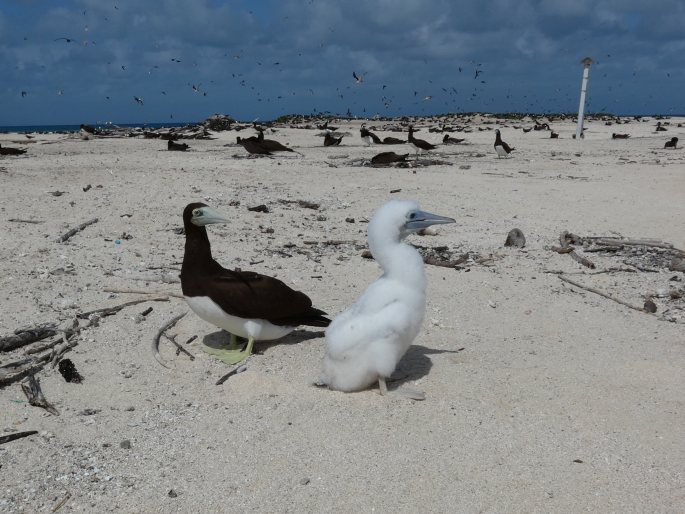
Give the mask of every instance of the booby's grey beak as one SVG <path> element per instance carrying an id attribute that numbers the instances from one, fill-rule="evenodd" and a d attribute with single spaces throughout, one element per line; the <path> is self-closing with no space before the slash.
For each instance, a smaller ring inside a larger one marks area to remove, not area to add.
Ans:
<path id="1" fill-rule="evenodd" d="M 456 223 L 455 219 L 419 210 L 415 210 L 410 213 L 404 227 L 407 231 L 414 232 L 428 227 L 434 225 L 441 224 Z"/>
<path id="2" fill-rule="evenodd" d="M 225 223 L 232 221 L 219 212 L 211 207 L 206 206 L 194 209 L 191 221 L 194 225 L 201 226 L 210 225 L 208 224 Z"/>

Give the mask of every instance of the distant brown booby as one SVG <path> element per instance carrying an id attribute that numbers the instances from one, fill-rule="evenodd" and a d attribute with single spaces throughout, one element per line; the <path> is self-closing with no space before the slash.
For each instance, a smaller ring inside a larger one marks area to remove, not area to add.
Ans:
<path id="1" fill-rule="evenodd" d="M 26 149 L 22 149 L 10 147 L 5 147 L 3 148 L 1 144 L 0 147 L 0 155 L 6 155 L 13 156 L 25 154 L 27 151 Z"/>
<path id="2" fill-rule="evenodd" d="M 366 127 L 364 123 L 360 129 L 360 136 L 365 143 L 369 146 L 372 142 L 375 144 L 382 144 L 380 139 L 377 135 L 370 131 Z"/>
<path id="3" fill-rule="evenodd" d="M 252 155 L 272 155 L 270 151 L 265 148 L 257 139 L 255 136 L 253 136 L 246 138 L 241 138 L 239 135 L 236 139 L 237 144 L 241 145 L 246 151 Z"/>
<path id="4" fill-rule="evenodd" d="M 170 151 L 184 151 L 188 150 L 189 146 L 188 144 L 184 143 L 177 143 L 170 139 L 168 140 L 167 149 Z"/>
<path id="5" fill-rule="evenodd" d="M 512 148 L 505 142 L 501 139 L 501 134 L 499 128 L 496 131 L 496 137 L 494 145 L 496 151 L 499 158 L 503 157 L 507 157 L 515 148 Z"/>
<path id="6" fill-rule="evenodd" d="M 330 322 L 325 312 L 313 307 L 310 298 L 304 293 L 294 290 L 278 279 L 250 271 L 232 270 L 224 268 L 212 257 L 211 248 L 205 225 L 232 221 L 203 203 L 191 203 L 184 208 L 183 217 L 186 238 L 184 256 L 180 276 L 183 295 L 190 308 L 202 319 L 229 332 L 231 336 L 230 348 L 218 352 L 221 358 L 231 363 L 240 362 L 251 354 L 255 340 L 271 340 L 283 337 L 300 325 L 327 327 Z M 235 335 L 248 339 L 245 350 L 237 348 Z"/>
<path id="7" fill-rule="evenodd" d="M 443 144 L 459 144 L 465 141 L 467 139 L 461 138 L 455 138 L 451 137 L 447 134 L 445 134 L 442 140 Z"/>
<path id="8" fill-rule="evenodd" d="M 388 145 L 399 144 L 405 144 L 408 142 L 407 141 L 397 138 L 391 136 L 387 136 L 382 140 L 382 144 Z"/>
<path id="9" fill-rule="evenodd" d="M 415 150 L 416 154 L 416 158 L 418 159 L 418 155 L 421 151 L 421 153 L 436 149 L 438 147 L 424 140 L 415 138 L 413 135 L 414 133 L 414 129 L 412 125 L 409 127 L 408 142 Z"/>
<path id="10" fill-rule="evenodd" d="M 261 128 L 258 133 L 257 140 L 258 143 L 269 152 L 278 152 L 283 151 L 290 152 L 294 152 L 294 150 L 284 145 L 277 141 L 269 139 L 264 138 L 263 130 Z"/>
<path id="11" fill-rule="evenodd" d="M 665 149 L 672 148 L 672 149 L 676 149 L 677 148 L 678 138 L 676 137 L 672 137 L 671 140 L 666 142 L 664 146 Z"/>
<path id="12" fill-rule="evenodd" d="M 326 132 L 324 139 L 324 146 L 339 146 L 344 136 L 344 135 L 339 136 L 341 137 L 336 138 L 331 135 L 330 132 Z"/>
<path id="13" fill-rule="evenodd" d="M 383 152 L 376 155 L 370 160 L 373 165 L 385 164 L 389 164 L 399 162 L 406 162 L 407 158 L 409 154 L 397 154 L 394 152 Z"/>

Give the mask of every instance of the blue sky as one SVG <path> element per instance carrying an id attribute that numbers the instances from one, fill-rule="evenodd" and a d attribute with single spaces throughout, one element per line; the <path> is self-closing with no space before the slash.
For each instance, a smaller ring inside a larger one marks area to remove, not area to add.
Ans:
<path id="1" fill-rule="evenodd" d="M 277 0 L 0 0 L 0 125 L 63 124 L 71 123 L 197 121 L 219 112 L 241 119 L 271 119 L 282 114 L 324 112 L 365 116 L 477 111 L 500 112 L 515 111 L 538 112 L 577 111 L 582 57 L 591 56 L 598 62 L 591 69 L 588 102 L 588 112 L 685 114 L 685 0 L 482 0 L 478 1 L 420 0 Z M 352 76 L 353 71 L 364 79 L 359 83 Z"/>

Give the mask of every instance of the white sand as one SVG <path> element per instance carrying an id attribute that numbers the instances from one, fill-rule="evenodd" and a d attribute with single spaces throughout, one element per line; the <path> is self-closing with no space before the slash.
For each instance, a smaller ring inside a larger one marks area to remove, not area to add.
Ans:
<path id="1" fill-rule="evenodd" d="M 509 160 L 495 158 L 493 130 L 466 134 L 469 144 L 440 148 L 438 157 L 455 164 L 410 170 L 345 166 L 345 161 L 387 150 L 410 152 L 409 146 L 365 148 L 353 123 L 341 147 L 324 148 L 316 130 L 283 129 L 271 136 L 296 148 L 305 155 L 245 160 L 243 148 L 222 146 L 235 140 L 236 132 L 221 133 L 215 141 L 189 141 L 192 152 L 166 152 L 164 141 L 137 139 L 82 140 L 60 136 L 37 136 L 25 157 L 0 159 L 0 300 L 0 336 L 36 323 L 72 319 L 76 312 L 120 304 L 140 296 L 102 292 L 106 286 L 180 292 L 180 285 L 153 281 L 178 274 L 185 238 L 174 233 L 186 203 L 202 200 L 232 217 L 235 223 L 208 228 L 214 254 L 221 264 L 272 274 L 304 292 L 332 316 L 348 306 L 379 272 L 375 262 L 360 258 L 366 227 L 361 221 L 389 197 L 415 198 L 427 210 L 456 218 L 458 224 L 441 227 L 439 236 L 411 237 L 412 243 L 496 256 L 491 266 L 471 264 L 468 271 L 428 266 L 428 305 L 423 330 L 399 367 L 407 385 L 427 392 L 425 402 L 379 396 L 377 388 L 352 395 L 315 388 L 324 349 L 323 334 L 305 328 L 277 342 L 256 345 L 264 353 L 250 358 L 248 371 L 213 385 L 230 368 L 199 350 L 202 339 L 224 336 L 190 312 L 172 331 L 181 342 L 196 334 L 200 337 L 188 347 L 197 359 L 176 356 L 170 342 L 162 341 L 162 356 L 174 366 L 165 370 L 151 357 L 150 342 L 163 322 L 188 309 L 182 300 L 132 306 L 85 331 L 78 346 L 68 354 L 86 380 L 80 385 L 66 383 L 56 370 L 48 368 L 39 374 L 45 395 L 62 413 L 59 417 L 28 405 L 18 383 L 0 390 L 0 430 L 38 430 L 42 433 L 0 446 L 0 512 L 49 512 L 70 492 L 59 512 L 528 512 L 682 512 L 685 508 L 685 338 L 682 324 L 659 320 L 669 301 L 657 298 L 657 315 L 644 314 L 565 284 L 547 271 L 588 272 L 568 256 L 551 251 L 563 229 L 578 234 L 657 238 L 685 248 L 685 150 L 663 151 L 664 140 L 685 134 L 672 119 L 669 132 L 655 134 L 653 121 L 616 126 L 590 122 L 584 142 L 573 141 L 571 122 L 553 124 L 561 139 L 548 139 L 549 133 L 502 128 L 503 139 L 517 149 Z M 641 306 L 644 294 L 659 288 L 683 288 L 683 274 L 664 270 L 658 273 L 575 274 L 572 278 Z M 524 250 L 502 248 L 508 230 L 520 227 L 529 242 Z M 54 240 L 66 230 L 97 216 L 99 221 L 62 244 Z M 600 270 L 626 264 L 599 254 L 590 254 Z M 323 205 L 318 211 L 278 202 L 282 199 L 315 201 Z M 354 240 L 361 246 L 315 246 L 303 241 Z M 3 147 L 26 141 L 23 135 L 0 135 Z M 24 355 L 20 350 L 0 356 L 2 366 Z M 246 207 L 266 203 L 270 214 L 250 213 Z M 443 137 L 423 130 L 417 136 L 436 143 Z M 632 139 L 612 141 L 610 132 L 629 132 Z M 149 305 L 155 309 L 143 322 L 133 319 Z M 8 222 L 13 218 L 42 220 L 40 224 Z M 113 244 L 124 232 L 133 238 Z M 57 198 L 46 192 L 67 191 Z"/>

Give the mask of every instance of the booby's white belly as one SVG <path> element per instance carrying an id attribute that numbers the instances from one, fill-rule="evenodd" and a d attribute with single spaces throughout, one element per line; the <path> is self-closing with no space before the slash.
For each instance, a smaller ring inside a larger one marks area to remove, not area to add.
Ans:
<path id="1" fill-rule="evenodd" d="M 420 153 L 424 153 L 426 150 L 423 149 L 413 143 L 410 143 L 410 145 L 414 148 L 416 152 Z"/>
<path id="2" fill-rule="evenodd" d="M 184 296 L 185 300 L 192 310 L 201 318 L 206 321 L 235 335 L 246 338 L 251 337 L 257 340 L 271 340 L 280 338 L 286 335 L 295 329 L 295 327 L 275 325 L 266 320 L 242 318 L 225 313 L 216 303 L 207 296 L 197 297 L 192 297 Z"/>
<path id="3" fill-rule="evenodd" d="M 502 156 L 506 157 L 508 155 L 506 151 L 503 146 L 498 145 L 494 147 L 496 148 L 495 149 L 498 155 L 498 156 L 502 157 Z"/>

